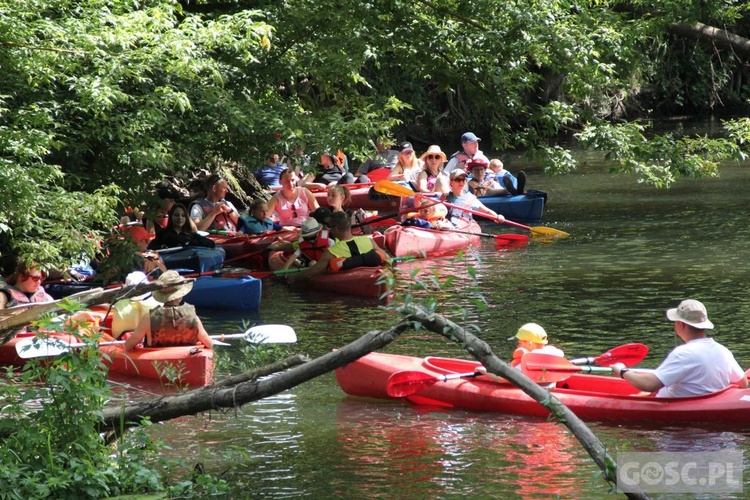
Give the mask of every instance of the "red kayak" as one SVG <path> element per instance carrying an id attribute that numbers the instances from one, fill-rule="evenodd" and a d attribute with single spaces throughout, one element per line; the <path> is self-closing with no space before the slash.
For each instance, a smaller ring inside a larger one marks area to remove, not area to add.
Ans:
<path id="1" fill-rule="evenodd" d="M 575 374 L 551 387 L 550 392 L 583 420 L 599 420 L 734 423 L 746 423 L 750 412 L 750 388 L 740 389 L 734 386 L 706 395 L 682 398 L 657 398 L 636 389 L 625 381 L 611 376 L 602 376 Z M 511 383 L 499 383 L 480 376 L 471 378 L 459 378 L 436 382 L 423 390 L 403 398 L 415 404 L 458 408 L 476 411 L 487 411 L 547 418 L 549 411 Z M 402 371 L 413 371 L 435 376 L 473 372 L 479 363 L 475 361 L 434 357 L 420 358 L 390 354 L 372 353 L 335 371 L 338 383 L 347 394 L 366 397 L 391 399 L 386 390 L 390 375 Z"/>
<path id="2" fill-rule="evenodd" d="M 127 376 L 148 378 L 160 380 L 165 383 L 175 383 L 181 386 L 196 387 L 212 384 L 214 371 L 213 350 L 204 348 L 201 344 L 193 346 L 185 346 L 150 348 L 137 348 L 126 352 L 122 344 L 114 345 L 101 345 L 100 350 L 105 365 L 109 367 L 109 372 Z M 16 343 L 24 339 L 33 338 L 35 334 L 21 333 L 0 347 L 0 366 L 22 367 L 29 359 L 21 359 L 16 350 Z M 57 338 L 66 343 L 77 343 L 81 341 L 72 335 L 52 334 L 52 337 Z"/>
<path id="3" fill-rule="evenodd" d="M 393 256 L 398 257 L 410 255 L 417 255 L 429 257 L 435 257 L 455 253 L 472 245 L 479 245 L 481 238 L 479 234 L 468 234 L 464 232 L 475 233 L 481 233 L 481 228 L 475 221 L 463 219 L 455 229 L 460 232 L 445 231 L 398 225 L 388 228 L 384 233 L 385 247 Z"/>
<path id="4" fill-rule="evenodd" d="M 271 244 L 277 241 L 295 241 L 299 235 L 299 230 L 291 230 L 283 229 L 279 231 L 271 231 L 258 235 L 247 235 L 239 233 L 225 234 L 210 234 L 209 237 L 216 242 L 217 246 L 223 248 L 226 254 L 224 264 L 228 265 L 244 267 L 252 269 L 266 269 L 267 265 L 262 254 L 263 250 Z"/>
<path id="5" fill-rule="evenodd" d="M 387 288 L 383 277 L 384 271 L 383 267 L 360 267 L 349 270 L 333 273 L 320 274 L 306 281 L 293 285 L 309 291 L 325 291 L 347 296 L 357 296 L 381 299 L 387 302 L 391 299 L 390 294 L 383 296 Z"/>

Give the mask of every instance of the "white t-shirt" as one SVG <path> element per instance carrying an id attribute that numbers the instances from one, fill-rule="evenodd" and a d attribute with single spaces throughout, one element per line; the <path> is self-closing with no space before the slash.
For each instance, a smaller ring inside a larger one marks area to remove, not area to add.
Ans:
<path id="1" fill-rule="evenodd" d="M 744 373 L 729 350 L 711 338 L 693 340 L 672 350 L 668 356 L 656 370 L 653 374 L 666 386 L 658 391 L 657 397 L 683 397 L 711 393 L 722 389 L 742 379 Z"/>

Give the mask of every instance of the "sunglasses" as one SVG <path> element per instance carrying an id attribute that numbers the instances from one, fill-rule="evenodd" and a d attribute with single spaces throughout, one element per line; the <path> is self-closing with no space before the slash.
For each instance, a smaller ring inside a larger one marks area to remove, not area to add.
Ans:
<path id="1" fill-rule="evenodd" d="M 427 155 L 425 158 L 429 160 L 436 159 L 441 159 L 443 158 L 439 155 Z"/>
<path id="2" fill-rule="evenodd" d="M 466 177 L 461 177 L 453 179 L 455 182 L 464 183 L 468 180 L 467 179 Z"/>
<path id="3" fill-rule="evenodd" d="M 46 279 L 46 273 L 42 273 L 41 275 L 37 275 L 23 274 L 24 280 L 29 279 L 33 280 L 36 283 L 40 283 Z"/>

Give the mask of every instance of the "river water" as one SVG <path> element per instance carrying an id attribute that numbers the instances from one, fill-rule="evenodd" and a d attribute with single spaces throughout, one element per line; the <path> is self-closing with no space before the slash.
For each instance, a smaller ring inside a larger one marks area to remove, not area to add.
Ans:
<path id="1" fill-rule="evenodd" d="M 454 276 L 455 282 L 447 288 L 412 291 L 417 302 L 431 295 L 439 300 L 438 311 L 462 325 L 475 327 L 500 357 L 509 358 L 515 344 L 507 340 L 523 323 L 534 321 L 544 326 L 552 342 L 572 357 L 597 354 L 627 342 L 644 342 L 652 349 L 642 366 L 655 367 L 677 342 L 663 311 L 687 297 L 703 300 L 716 327 L 716 338 L 731 349 L 742 366 L 749 367 L 750 296 L 746 292 L 750 254 L 749 204 L 750 170 L 736 166 L 723 167 L 719 179 L 682 179 L 669 191 L 639 184 L 634 177 L 604 173 L 606 165 L 592 157 L 579 172 L 551 179 L 529 169 L 528 186 L 550 193 L 543 224 L 570 232 L 571 238 L 548 244 L 534 240 L 526 249 L 500 250 L 488 239 L 475 251 L 459 258 L 413 263 L 399 271 L 399 294 L 409 293 L 410 270 L 420 269 L 418 279 L 428 285 Z M 210 474 L 223 474 L 234 486 L 234 498 L 460 498 L 599 498 L 612 493 L 579 443 L 563 426 L 541 419 L 460 411 L 431 411 L 396 402 L 360 399 L 345 396 L 330 373 L 290 391 L 224 415 L 213 414 L 180 419 L 153 428 L 189 468 L 200 461 Z M 262 310 L 243 317 L 251 322 L 282 323 L 294 327 L 300 340 L 291 350 L 316 356 L 348 343 L 369 330 L 386 328 L 397 320 L 394 312 L 371 300 L 292 291 L 284 283 L 264 282 Z M 694 426 L 661 426 L 590 423 L 594 433 L 613 451 L 687 451 L 750 450 L 750 430 L 701 425 L 698 416 Z M 442 337 L 422 330 L 405 334 L 384 351 L 419 356 L 436 355 L 469 358 L 468 353 Z M 210 332 L 238 331 L 238 316 L 204 314 Z M 503 225 L 483 224 L 485 232 L 507 231 Z M 745 490 L 750 492 L 750 475 L 746 466 Z M 514 158 L 511 171 L 523 165 L 521 158 Z M 476 281 L 471 279 L 471 267 L 477 268 Z"/>

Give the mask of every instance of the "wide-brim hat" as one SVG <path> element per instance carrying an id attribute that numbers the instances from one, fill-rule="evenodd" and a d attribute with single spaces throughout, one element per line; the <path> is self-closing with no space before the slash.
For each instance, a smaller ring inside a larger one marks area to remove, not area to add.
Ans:
<path id="1" fill-rule="evenodd" d="M 447 158 L 446 154 L 441 150 L 440 146 L 436 145 L 432 145 L 427 149 L 428 150 L 419 157 L 424 161 L 426 156 L 436 154 L 442 156 L 442 162 L 446 162 Z"/>
<path id="2" fill-rule="evenodd" d="M 141 271 L 135 271 L 128 274 L 125 280 L 125 286 L 132 286 L 149 283 L 148 278 L 146 274 Z M 151 296 L 151 292 L 147 292 L 147 293 L 136 296 L 129 297 L 132 300 L 143 300 Z"/>
<path id="3" fill-rule="evenodd" d="M 706 307 L 699 301 L 691 299 L 687 299 L 682 301 L 677 308 L 673 308 L 666 311 L 667 318 L 672 321 L 680 321 L 699 329 L 713 329 L 715 325 L 708 319 Z"/>
<path id="4" fill-rule="evenodd" d="M 174 270 L 168 270 L 158 278 L 155 283 L 165 287 L 153 292 L 154 299 L 163 303 L 181 298 L 188 294 L 193 289 L 193 282 L 186 282 L 186 279 Z"/>

